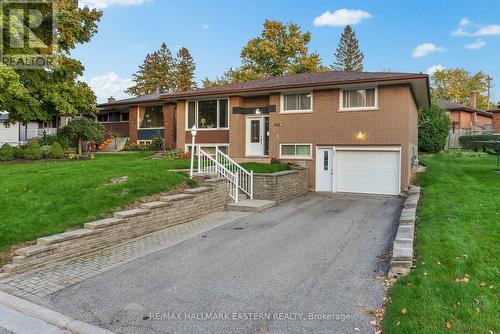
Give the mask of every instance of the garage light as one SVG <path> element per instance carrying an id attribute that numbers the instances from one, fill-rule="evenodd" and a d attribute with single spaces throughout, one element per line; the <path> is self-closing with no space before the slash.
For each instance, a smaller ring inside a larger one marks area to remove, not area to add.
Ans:
<path id="1" fill-rule="evenodd" d="M 361 131 L 359 131 L 355 136 L 356 139 L 359 140 L 364 140 L 366 136 L 366 134 Z"/>

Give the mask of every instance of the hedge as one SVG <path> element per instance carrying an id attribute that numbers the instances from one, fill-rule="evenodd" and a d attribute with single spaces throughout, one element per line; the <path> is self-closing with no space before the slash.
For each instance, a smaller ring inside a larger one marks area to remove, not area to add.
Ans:
<path id="1" fill-rule="evenodd" d="M 475 151 L 481 150 L 484 151 L 489 148 L 494 150 L 497 144 L 482 143 L 478 143 L 478 141 L 500 141 L 500 135 L 465 135 L 459 137 L 459 142 L 463 149 L 471 149 Z"/>

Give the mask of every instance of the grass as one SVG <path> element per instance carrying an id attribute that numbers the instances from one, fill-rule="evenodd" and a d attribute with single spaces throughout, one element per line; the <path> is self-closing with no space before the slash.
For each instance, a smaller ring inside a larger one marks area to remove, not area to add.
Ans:
<path id="1" fill-rule="evenodd" d="M 399 279 L 389 292 L 390 301 L 387 305 L 386 315 L 382 323 L 383 333 L 499 333 L 500 302 L 497 288 L 499 274 L 498 261 L 500 257 L 498 245 L 500 238 L 500 175 L 495 173 L 495 156 L 469 157 L 458 158 L 451 153 L 422 157 L 422 161 L 428 165 L 427 171 L 419 176 L 417 183 L 423 187 L 423 195 L 418 213 L 416 246 L 417 258 L 417 267 L 409 274 Z"/>
<path id="2" fill-rule="evenodd" d="M 184 173 L 171 172 L 167 169 L 185 168 L 186 160 L 143 160 L 151 153 L 134 153 L 132 154 L 102 154 L 92 161 L 69 161 L 5 164 L 0 164 L 0 251 L 6 250 L 9 246 L 44 236 L 62 232 L 69 228 L 80 226 L 86 222 L 102 218 L 112 211 L 145 196 L 167 191 L 188 180 Z M 120 176 L 128 176 L 128 180 L 122 183 L 111 184 L 110 179 Z"/>
<path id="3" fill-rule="evenodd" d="M 248 162 L 246 163 L 242 163 L 241 166 L 247 170 L 251 171 L 252 169 L 254 173 L 273 173 L 290 169 L 289 165 L 285 163 L 270 163 L 272 164 L 264 163 Z"/>

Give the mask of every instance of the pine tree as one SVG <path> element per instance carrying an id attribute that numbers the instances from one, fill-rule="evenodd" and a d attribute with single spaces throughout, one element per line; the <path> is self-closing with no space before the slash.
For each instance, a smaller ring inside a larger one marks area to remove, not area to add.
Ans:
<path id="1" fill-rule="evenodd" d="M 196 83 L 194 79 L 194 74 L 196 67 L 194 60 L 187 48 L 183 47 L 179 49 L 177 54 L 175 74 L 175 87 L 177 91 L 185 91 L 190 90 L 196 88 Z"/>
<path id="2" fill-rule="evenodd" d="M 361 51 L 354 31 L 350 25 L 346 25 L 340 39 L 335 55 L 336 59 L 333 65 L 332 64 L 332 69 L 336 71 L 342 71 L 359 72 L 363 71 L 363 65 L 364 55 Z"/>
<path id="3" fill-rule="evenodd" d="M 134 86 L 130 87 L 126 90 L 127 93 L 138 96 L 138 95 L 151 94 L 159 90 L 163 92 L 171 91 L 175 90 L 175 86 L 174 73 L 176 65 L 170 51 L 165 43 L 162 43 L 161 47 L 159 50 L 147 55 L 143 64 L 139 66 L 139 70 L 133 75 Z"/>

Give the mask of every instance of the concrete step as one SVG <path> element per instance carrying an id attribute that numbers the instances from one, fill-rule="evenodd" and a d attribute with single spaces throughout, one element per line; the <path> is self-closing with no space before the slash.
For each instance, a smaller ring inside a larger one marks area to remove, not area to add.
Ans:
<path id="1" fill-rule="evenodd" d="M 123 150 L 125 145 L 128 138 L 118 137 L 120 138 L 111 139 L 111 142 L 101 151 L 106 152 L 110 152 L 119 151 Z M 115 147 L 115 139 L 116 141 L 116 150 Z"/>
<path id="2" fill-rule="evenodd" d="M 260 212 L 264 210 L 274 206 L 276 204 L 275 201 L 263 200 L 253 200 L 247 199 L 245 200 L 240 201 L 237 203 L 230 203 L 226 206 L 227 210 L 232 211 L 255 212 Z"/>

